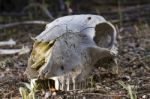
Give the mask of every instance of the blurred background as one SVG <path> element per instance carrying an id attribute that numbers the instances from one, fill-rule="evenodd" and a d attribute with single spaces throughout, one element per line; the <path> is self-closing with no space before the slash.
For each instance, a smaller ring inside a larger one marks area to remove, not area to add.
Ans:
<path id="1" fill-rule="evenodd" d="M 18 90 L 20 86 L 24 86 L 23 82 L 29 82 L 29 81 L 24 73 L 30 53 L 32 49 L 33 42 L 35 42 L 31 39 L 39 34 L 45 29 L 45 25 L 50 22 L 59 17 L 67 15 L 82 14 L 92 14 L 101 15 L 109 21 L 114 24 L 118 32 L 117 36 L 118 46 L 119 53 L 117 57 L 118 59 L 118 68 L 114 68 L 110 71 L 102 66 L 99 66 L 96 70 L 92 72 L 93 78 L 94 83 L 99 83 L 93 87 L 98 88 L 104 91 L 98 91 L 99 95 L 94 98 L 88 98 L 91 99 L 106 99 L 103 97 L 112 97 L 108 99 L 124 99 L 121 97 L 134 99 L 150 99 L 150 36 L 150 26 L 149 28 L 150 20 L 150 0 L 0 0 L 0 99 L 20 99 L 21 96 Z M 130 93 L 131 96 L 129 96 L 128 90 L 122 87 L 120 84 L 115 81 L 120 80 L 130 86 L 132 90 L 132 94 Z M 39 97 L 44 97 L 40 94 L 38 94 Z M 93 97 L 96 94 L 92 94 Z M 135 98 L 131 98 L 132 95 Z"/>
<path id="2" fill-rule="evenodd" d="M 0 23 L 4 23 L 8 21 L 5 20 L 11 21 L 11 17 L 13 20 L 13 21 L 18 20 L 38 20 L 36 19 L 48 20 L 50 21 L 54 19 L 55 18 L 66 15 L 75 14 L 96 14 L 101 15 L 110 20 L 117 22 L 122 22 L 122 23 L 131 21 L 134 22 L 144 21 L 148 21 L 150 20 L 149 18 L 150 12 L 149 14 L 150 8 L 150 1 L 148 0 L 108 0 L 110 1 L 102 0 L 56 0 L 10 0 L 0 0 Z"/>

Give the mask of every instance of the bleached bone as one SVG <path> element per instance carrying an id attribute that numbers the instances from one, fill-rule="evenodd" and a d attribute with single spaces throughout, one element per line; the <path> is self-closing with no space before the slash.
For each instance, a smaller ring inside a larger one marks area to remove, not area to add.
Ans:
<path id="1" fill-rule="evenodd" d="M 115 55 L 117 54 L 116 39 L 116 30 L 114 26 L 103 18 L 102 16 L 87 14 L 89 15 L 72 15 L 59 18 L 50 23 L 46 25 L 46 29 L 39 35 L 35 38 L 35 42 L 31 55 L 29 59 L 28 66 L 26 70 L 26 74 L 27 74 L 29 78 L 51 79 L 53 77 L 57 78 L 57 81 L 58 79 L 61 86 L 62 84 L 62 90 L 66 90 L 64 88 L 70 89 L 68 83 L 73 83 L 73 89 L 75 89 L 76 88 L 75 83 L 84 81 L 88 76 L 91 71 L 94 67 L 94 63 L 95 65 L 99 60 L 109 58 L 115 59 Z M 55 85 L 58 86 L 60 85 Z"/>

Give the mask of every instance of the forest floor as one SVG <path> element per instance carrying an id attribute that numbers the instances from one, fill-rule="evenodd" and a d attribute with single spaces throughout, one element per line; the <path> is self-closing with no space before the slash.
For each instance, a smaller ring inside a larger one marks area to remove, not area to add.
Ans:
<path id="1" fill-rule="evenodd" d="M 118 38 L 117 36 L 119 52 L 118 57 L 118 67 L 111 70 L 107 68 L 102 67 L 98 67 L 93 73 L 93 74 L 95 78 L 93 80 L 94 84 L 93 89 L 85 90 L 87 91 L 81 90 L 76 91 L 78 92 L 66 92 L 63 97 L 70 99 L 71 97 L 75 97 L 77 99 L 81 99 L 79 98 L 86 99 L 130 99 L 128 98 L 137 99 L 150 99 L 150 28 L 148 24 L 146 23 L 139 23 L 141 24 L 137 24 L 131 25 L 118 29 Z M 24 86 L 23 82 L 30 82 L 24 74 L 25 69 L 27 65 L 27 61 L 29 56 L 29 53 L 21 55 L 17 54 L 13 55 L 0 55 L 0 99 L 19 99 L 21 96 L 19 92 L 19 87 L 20 87 Z M 30 38 L 34 37 L 44 30 L 44 26 L 34 25 L 21 25 L 23 26 L 19 26 L 1 31 L 0 36 L 0 41 L 5 41 L 10 39 L 11 38 L 17 42 L 17 44 L 13 46 L 0 46 L 0 48 L 21 48 L 24 46 L 26 46 L 32 49 L 33 40 Z M 38 97 L 42 97 L 42 94 L 41 96 Z"/>

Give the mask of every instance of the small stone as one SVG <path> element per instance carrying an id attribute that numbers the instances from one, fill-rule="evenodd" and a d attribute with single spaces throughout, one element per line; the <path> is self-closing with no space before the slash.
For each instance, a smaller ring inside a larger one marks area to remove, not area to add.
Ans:
<path id="1" fill-rule="evenodd" d="M 48 99 L 51 95 L 51 93 L 49 91 L 45 93 L 45 99 Z"/>
<path id="2" fill-rule="evenodd" d="M 147 97 L 148 96 L 144 95 L 143 94 L 142 99 L 146 99 Z"/>
<path id="3" fill-rule="evenodd" d="M 85 95 L 83 98 L 84 99 L 86 99 Z"/>

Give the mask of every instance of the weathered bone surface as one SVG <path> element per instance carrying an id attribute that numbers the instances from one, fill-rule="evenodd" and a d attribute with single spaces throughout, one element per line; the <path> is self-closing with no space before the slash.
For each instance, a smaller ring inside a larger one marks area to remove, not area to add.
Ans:
<path id="1" fill-rule="evenodd" d="M 62 17 L 57 19 L 50 23 L 46 25 L 46 29 L 39 35 L 35 38 L 35 41 L 31 55 L 29 59 L 28 66 L 26 70 L 26 74 L 27 74 L 29 78 L 34 79 L 32 78 L 49 79 L 54 79 L 55 81 L 60 83 L 60 85 L 55 85 L 56 89 L 58 89 L 61 84 L 61 88 L 63 91 L 65 86 L 67 83 L 67 89 L 65 90 L 69 90 L 69 84 L 73 82 L 73 89 L 75 89 L 75 82 L 81 82 L 85 80 L 90 72 L 94 67 L 94 65 L 98 61 L 104 58 L 110 58 L 114 59 L 114 57 L 117 53 L 117 49 L 115 45 L 116 43 L 116 31 L 113 25 L 107 21 L 101 16 L 96 15 L 92 15 L 88 14 L 90 15 L 74 15 Z"/>

